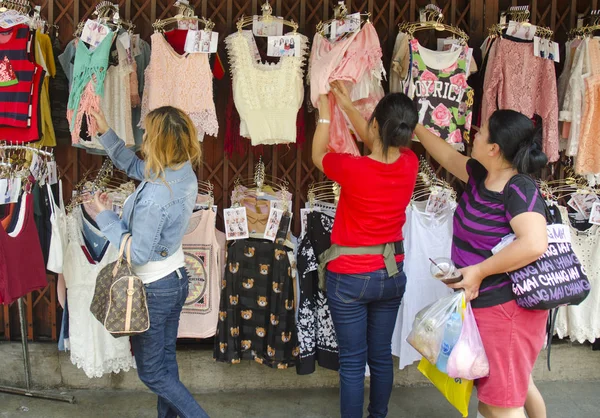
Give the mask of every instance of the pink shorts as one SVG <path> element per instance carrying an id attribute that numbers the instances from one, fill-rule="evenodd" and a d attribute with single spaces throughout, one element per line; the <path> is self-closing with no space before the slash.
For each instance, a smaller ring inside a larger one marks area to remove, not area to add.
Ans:
<path id="1" fill-rule="evenodd" d="M 527 310 L 519 307 L 514 300 L 503 304 L 487 308 L 473 309 L 474 314 L 490 365 L 490 374 L 488 378 L 479 379 L 476 383 L 479 400 L 487 405 L 505 408 L 523 407 L 526 399 L 530 376 L 537 358 L 544 345 L 546 334 L 546 323 L 549 311 Z"/>

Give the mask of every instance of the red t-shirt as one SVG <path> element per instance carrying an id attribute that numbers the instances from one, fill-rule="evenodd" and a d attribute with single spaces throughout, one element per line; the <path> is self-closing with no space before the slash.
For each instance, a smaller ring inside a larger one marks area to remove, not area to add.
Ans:
<path id="1" fill-rule="evenodd" d="M 403 239 L 402 229 L 406 219 L 405 211 L 410 201 L 415 186 L 418 169 L 418 159 L 412 150 L 405 149 L 394 163 L 386 164 L 367 157 L 358 157 L 347 154 L 327 153 L 323 160 L 324 172 L 328 178 L 340 184 L 341 192 L 337 208 L 331 239 L 332 243 L 344 246 L 369 246 L 395 242 Z M 342 256 L 328 264 L 328 270 L 337 273 L 365 273 L 381 269 L 385 267 L 382 255 L 361 255 L 359 256 Z M 398 255 L 395 259 L 399 262 L 404 260 L 404 255 Z"/>

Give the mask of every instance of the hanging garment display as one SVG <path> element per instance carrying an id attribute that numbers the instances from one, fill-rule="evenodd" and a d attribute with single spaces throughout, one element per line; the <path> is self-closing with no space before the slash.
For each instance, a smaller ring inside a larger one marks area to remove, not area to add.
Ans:
<path id="1" fill-rule="evenodd" d="M 337 80 L 345 81 L 348 86 L 352 100 L 365 119 L 369 119 L 376 105 L 384 95 L 381 83 L 385 73 L 382 61 L 382 52 L 377 33 L 372 24 L 368 22 L 358 31 L 354 32 L 344 39 L 332 43 L 320 33 L 315 34 L 309 62 L 309 69 L 312 105 L 317 109 L 319 96 L 330 92 L 330 83 Z M 349 153 L 355 155 L 360 155 L 358 148 L 350 132 L 350 124 L 336 102 L 334 97 L 330 93 L 331 114 L 330 137 L 329 149 L 339 153 Z"/>
<path id="2" fill-rule="evenodd" d="M 297 324 L 298 339 L 300 352 L 297 364 L 297 373 L 301 375 L 309 374 L 315 371 L 317 363 L 322 367 L 332 370 L 339 370 L 339 351 L 335 329 L 327 301 L 326 294 L 318 288 L 318 256 L 330 247 L 331 232 L 333 227 L 333 217 L 315 210 L 307 215 L 307 230 L 298 247 L 298 266 L 300 295 L 299 300 Z"/>
<path id="3" fill-rule="evenodd" d="M 0 54 L 5 55 L 0 64 L 0 83 L 2 87 L 3 95 L 0 102 L 0 138 L 21 143 L 35 141 L 41 137 L 40 125 L 39 102 L 44 72 L 42 67 L 32 62 L 32 57 L 34 53 L 34 43 L 33 34 L 27 25 L 20 24 L 10 28 L 0 30 Z"/>
<path id="4" fill-rule="evenodd" d="M 406 340 L 412 328 L 416 314 L 427 306 L 452 293 L 452 290 L 440 281 L 433 278 L 430 272 L 430 258 L 435 259 L 441 257 L 450 258 L 451 254 L 454 206 L 450 206 L 438 214 L 430 214 L 425 211 L 427 201 L 413 202 L 407 207 L 406 214 L 407 218 L 403 230 L 406 256 L 404 264 L 404 271 L 407 277 L 406 288 L 399 311 L 392 339 L 392 354 L 398 357 L 400 370 L 421 359 L 421 356 Z"/>
<path id="5" fill-rule="evenodd" d="M 67 217 L 68 243 L 64 259 L 63 272 L 67 288 L 67 296 L 69 311 L 69 324 L 68 347 L 72 363 L 84 371 L 89 378 L 98 377 L 108 373 L 118 373 L 122 371 L 127 371 L 133 366 L 134 362 L 128 338 L 114 338 L 90 312 L 90 305 L 93 297 L 97 275 L 105 266 L 115 261 L 118 257 L 118 250 L 112 246 L 107 246 L 104 254 L 99 262 L 95 262 L 91 257 L 82 236 L 82 214 L 81 207 L 77 207 Z"/>
<path id="6" fill-rule="evenodd" d="M 534 56 L 534 43 L 518 42 L 500 37 L 495 43 L 495 57 L 488 62 L 488 70 L 485 76 L 482 112 L 482 121 L 486 122 L 496 109 L 512 109 L 531 117 L 535 114 L 541 115 L 543 127 L 543 149 L 551 163 L 559 159 L 558 118 L 558 108 L 557 85 L 554 61 Z"/>
<path id="7" fill-rule="evenodd" d="M 306 55 L 308 48 L 308 40 L 304 35 L 294 34 L 300 41 L 299 56 L 283 56 L 277 64 L 262 62 L 252 31 L 244 30 L 228 36 L 225 40 L 232 72 L 232 86 L 235 105 L 240 117 L 240 135 L 251 139 L 252 145 L 288 143 L 296 143 L 296 119 L 304 97 L 303 78 Z"/>
<path id="8" fill-rule="evenodd" d="M 596 339 L 600 339 L 600 270 L 597 264 L 600 259 L 600 226 L 589 224 L 586 219 L 578 223 L 582 226 L 575 228 L 572 224 L 573 216 L 569 216 L 569 212 L 565 207 L 559 206 L 562 222 L 570 229 L 572 248 L 584 268 L 590 282 L 591 288 L 589 295 L 581 304 L 574 306 L 560 307 L 556 322 L 555 332 L 561 338 L 565 338 L 582 343 L 588 341 L 593 343 Z"/>
<path id="9" fill-rule="evenodd" d="M 151 37 L 151 46 L 152 50 L 150 63 L 145 72 L 144 90 L 142 98 L 142 108 L 140 126 L 144 127 L 144 119 L 150 111 L 163 106 L 171 106 L 179 108 L 188 114 L 198 132 L 199 139 L 202 140 L 205 134 L 212 136 L 216 136 L 218 132 L 218 123 L 214 104 L 212 74 L 209 63 L 208 54 L 196 53 L 181 55 L 176 52 L 161 33 L 154 33 Z"/>
<path id="10" fill-rule="evenodd" d="M 221 248 L 217 239 L 215 225 L 216 213 L 211 209 L 201 210 L 193 213 L 187 230 L 183 238 L 183 248 L 185 256 L 185 265 L 189 278 L 189 292 L 181 314 L 178 333 L 178 338 L 210 338 L 216 333 L 218 321 L 222 267 Z"/>
<path id="11" fill-rule="evenodd" d="M 472 59 L 472 49 L 467 46 L 459 46 L 457 50 L 443 51 L 434 51 L 423 47 L 417 39 L 412 39 L 410 43 L 411 59 L 412 64 L 410 70 L 411 81 L 408 95 L 413 98 L 419 114 L 419 123 L 423 124 L 429 131 L 443 138 L 457 150 L 465 151 L 465 144 L 470 140 L 469 136 L 472 120 L 473 89 L 466 84 Z"/>
<path id="12" fill-rule="evenodd" d="M 35 60 L 43 69 L 45 73 L 42 83 L 40 100 L 39 104 L 40 108 L 41 140 L 37 145 L 49 147 L 56 146 L 56 138 L 50 108 L 50 98 L 49 87 L 50 79 L 56 76 L 56 68 L 51 38 L 38 29 L 35 34 Z"/>
<path id="13" fill-rule="evenodd" d="M 290 217 L 283 216 L 275 243 L 266 240 L 250 239 L 238 240 L 229 246 L 225 276 L 222 282 L 218 328 L 215 343 L 214 356 L 217 361 L 232 363 L 238 363 L 243 359 L 254 360 L 270 367 L 284 369 L 295 364 L 299 351 L 297 340 L 294 306 L 294 286 L 291 267 L 286 248 L 281 244 L 289 227 Z"/>
<path id="14" fill-rule="evenodd" d="M 4 304 L 9 304 L 33 291 L 42 289 L 47 286 L 44 258 L 41 248 L 34 218 L 34 199 L 31 193 L 24 192 L 18 203 L 18 212 L 13 212 L 10 219 L 14 224 L 13 228 L 9 225 L 6 230 L 3 223 L 0 227 L 0 247 L 2 248 L 0 262 L 3 267 L 0 270 L 0 301 Z"/>
<path id="15" fill-rule="evenodd" d="M 85 116 L 88 134 L 92 137 L 96 135 L 97 131 L 95 119 L 88 114 L 89 108 L 98 111 L 99 105 L 95 100 L 104 95 L 104 83 L 109 63 L 109 55 L 115 33 L 111 31 L 95 49 L 91 50 L 83 41 L 77 42 L 71 87 L 69 96 L 67 116 L 70 126 L 73 143 L 78 143 L 83 120 Z"/>

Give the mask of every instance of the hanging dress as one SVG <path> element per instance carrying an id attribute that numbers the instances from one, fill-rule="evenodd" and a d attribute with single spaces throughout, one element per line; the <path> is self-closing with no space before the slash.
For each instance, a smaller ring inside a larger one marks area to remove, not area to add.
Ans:
<path id="1" fill-rule="evenodd" d="M 100 261 L 95 263 L 89 254 L 82 236 L 83 221 L 81 208 L 77 207 L 67 217 L 67 230 L 69 241 L 65 252 L 63 272 L 67 288 L 67 300 L 69 312 L 69 321 L 68 348 L 70 352 L 71 362 L 83 371 L 88 378 L 100 377 L 108 373 L 118 373 L 122 370 L 127 371 L 133 366 L 134 362 L 130 349 L 129 338 L 114 338 L 91 313 L 90 306 L 94 293 L 97 276 L 103 268 L 117 259 L 118 251 L 114 246 L 109 245 Z"/>
<path id="2" fill-rule="evenodd" d="M 283 215 L 275 243 L 266 240 L 250 239 L 238 240 L 229 246 L 225 276 L 222 282 L 218 328 L 215 340 L 214 357 L 217 361 L 235 364 L 244 359 L 253 360 L 273 368 L 283 369 L 294 366 L 299 353 L 296 330 L 294 300 L 295 300 L 292 270 L 286 247 L 282 246 L 291 218 Z"/>

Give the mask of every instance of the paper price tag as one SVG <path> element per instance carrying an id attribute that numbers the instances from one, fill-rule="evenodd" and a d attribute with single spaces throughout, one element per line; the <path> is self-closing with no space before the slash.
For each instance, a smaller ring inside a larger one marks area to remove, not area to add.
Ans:
<path id="1" fill-rule="evenodd" d="M 311 209 L 303 208 L 300 209 L 301 223 L 301 233 L 300 237 L 302 237 L 306 234 L 308 227 L 308 215 L 311 211 Z"/>
<path id="2" fill-rule="evenodd" d="M 527 24 L 523 24 L 519 22 L 511 21 L 510 20 L 506 34 L 513 37 L 525 40 L 532 40 L 534 39 L 537 28 L 535 25 Z"/>
<path id="3" fill-rule="evenodd" d="M 290 56 L 301 57 L 301 43 L 299 35 L 287 35 L 285 36 L 268 36 L 268 42 L 267 55 L 273 57 L 279 57 Z"/>
<path id="4" fill-rule="evenodd" d="M 269 217 L 267 221 L 267 225 L 264 234 L 265 239 L 268 239 L 274 242 L 279 228 L 279 225 L 283 216 L 283 210 L 271 207 L 270 210 Z"/>
<path id="5" fill-rule="evenodd" d="M 88 19 L 85 24 L 80 38 L 85 42 L 93 47 L 91 48 L 96 48 L 106 37 L 111 32 L 109 27 L 103 24 L 93 20 Z"/>
<path id="6" fill-rule="evenodd" d="M 589 219 L 589 223 L 593 224 L 600 225 L 600 202 L 595 202 L 592 206 L 590 215 Z"/>
<path id="7" fill-rule="evenodd" d="M 240 207 L 236 208 L 232 208 L 224 209 L 225 231 L 227 240 L 233 240 L 249 238 L 248 223 L 246 209 L 245 207 Z"/>
<path id="8" fill-rule="evenodd" d="M 30 168 L 29 168 L 32 175 L 36 178 L 39 176 L 41 167 L 41 161 L 38 155 L 34 153 L 32 156 L 31 165 L 30 163 Z"/>
<path id="9" fill-rule="evenodd" d="M 189 19 L 183 19 L 179 21 L 178 22 L 178 29 L 183 30 L 198 30 L 198 22 L 197 20 Z"/>
<path id="10" fill-rule="evenodd" d="M 48 179 L 48 183 L 51 185 L 57 184 L 58 182 L 57 166 L 55 161 L 48 161 L 47 164 Z"/>
<path id="11" fill-rule="evenodd" d="M 142 51 L 140 43 L 140 35 L 138 34 L 134 34 L 131 39 L 133 56 L 136 57 L 142 54 Z"/>
<path id="12" fill-rule="evenodd" d="M 216 53 L 218 45 L 218 33 L 213 31 L 209 32 L 203 30 L 199 31 L 195 30 L 189 30 L 187 34 L 186 40 L 184 48 L 185 52 L 192 53 Z"/>
<path id="13" fill-rule="evenodd" d="M 26 23 L 30 21 L 29 17 L 20 14 L 14 10 L 8 10 L 0 15 L 0 27 L 4 28 L 8 28 L 13 27 L 19 24 Z"/>
<path id="14" fill-rule="evenodd" d="M 260 20 L 258 16 L 254 16 L 253 24 L 252 29 L 255 36 L 265 37 L 272 36 L 283 36 L 283 25 L 282 21 L 278 20 L 273 20 L 269 22 L 265 22 Z"/>
<path id="15" fill-rule="evenodd" d="M 430 194 L 427 203 L 425 211 L 430 214 L 437 214 L 448 208 L 449 206 L 452 194 L 449 190 L 436 187 Z"/>
<path id="16" fill-rule="evenodd" d="M 273 200 L 275 201 L 270 201 L 270 207 L 277 209 L 284 210 L 284 206 L 283 201 L 279 200 Z M 290 200 L 287 202 L 288 206 L 287 205 L 288 210 L 292 210 L 292 200 Z"/>
<path id="17" fill-rule="evenodd" d="M 580 213 L 586 217 L 590 215 L 593 205 L 600 200 L 596 194 L 592 193 L 587 194 L 575 193 L 572 197 L 572 199 L 579 213 Z"/>

